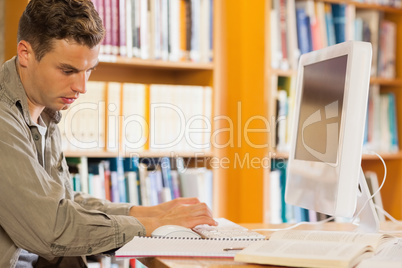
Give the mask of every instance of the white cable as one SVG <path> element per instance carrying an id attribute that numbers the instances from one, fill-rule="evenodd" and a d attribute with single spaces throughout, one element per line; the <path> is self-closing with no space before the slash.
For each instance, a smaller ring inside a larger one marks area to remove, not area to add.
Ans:
<path id="1" fill-rule="evenodd" d="M 402 221 L 400 221 L 396 219 L 386 211 L 380 206 L 376 204 L 373 205 L 376 207 L 377 211 L 378 210 L 393 222 L 393 223 L 401 225 L 402 223 Z M 402 232 L 402 230 L 384 230 L 380 229 L 379 232 L 389 234 L 401 234 Z"/>
<path id="2" fill-rule="evenodd" d="M 376 208 L 377 209 L 393 222 L 398 224 L 402 224 L 402 221 L 400 221 L 396 219 L 386 211 L 380 206 L 376 204 L 374 204 Z"/>
<path id="3" fill-rule="evenodd" d="M 366 201 L 362 207 L 356 215 L 352 218 L 351 222 L 353 223 L 358 217 L 366 206 L 370 200 L 372 200 L 375 195 L 378 194 L 384 185 L 386 180 L 387 174 L 387 167 L 385 162 L 381 156 L 378 153 L 370 151 L 371 152 L 366 152 L 370 154 L 374 154 L 382 161 L 384 168 L 384 176 L 382 182 L 380 186 Z"/>

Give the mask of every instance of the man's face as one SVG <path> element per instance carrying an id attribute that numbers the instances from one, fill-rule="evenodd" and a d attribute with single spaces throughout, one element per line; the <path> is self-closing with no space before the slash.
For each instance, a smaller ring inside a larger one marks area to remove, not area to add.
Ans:
<path id="1" fill-rule="evenodd" d="M 44 56 L 39 62 L 35 59 L 31 58 L 29 62 L 28 73 L 29 87 L 26 89 L 29 101 L 36 107 L 47 107 L 53 110 L 65 110 L 82 94 L 86 93 L 86 84 L 92 71 L 96 66 L 98 62 L 99 45 L 91 49 L 87 47 L 71 41 L 63 40 L 56 40 L 53 45 L 53 49 Z"/>

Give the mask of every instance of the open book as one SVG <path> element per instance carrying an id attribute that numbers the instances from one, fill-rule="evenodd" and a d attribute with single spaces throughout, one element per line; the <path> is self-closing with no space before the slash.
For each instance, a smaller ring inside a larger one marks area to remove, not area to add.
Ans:
<path id="1" fill-rule="evenodd" d="M 362 233 L 329 231 L 284 230 L 275 232 L 268 241 L 257 241 L 235 255 L 235 261 L 264 264 L 301 267 L 354 267 L 364 259 L 371 257 L 382 248 L 384 244 L 395 243 L 396 238 L 388 235 L 373 233 Z"/>

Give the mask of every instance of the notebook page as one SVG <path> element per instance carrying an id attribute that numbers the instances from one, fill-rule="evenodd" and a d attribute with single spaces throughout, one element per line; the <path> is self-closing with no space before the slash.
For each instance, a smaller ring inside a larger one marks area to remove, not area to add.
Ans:
<path id="1" fill-rule="evenodd" d="M 243 240 L 211 239 L 174 238 L 168 238 L 134 237 L 134 239 L 115 252 L 116 257 L 135 257 L 158 256 L 178 256 L 201 257 L 226 257 L 233 258 L 235 254 L 255 241 Z"/>

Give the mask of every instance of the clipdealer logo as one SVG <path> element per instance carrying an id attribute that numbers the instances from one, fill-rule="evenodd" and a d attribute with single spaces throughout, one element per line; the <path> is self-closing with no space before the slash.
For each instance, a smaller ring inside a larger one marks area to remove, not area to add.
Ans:
<path id="1" fill-rule="evenodd" d="M 339 116 L 338 101 L 335 101 L 325 106 L 325 119 L 322 119 L 321 113 L 320 109 L 311 114 L 303 123 L 301 132 L 302 136 L 302 142 L 305 149 L 312 155 L 319 160 L 331 166 L 336 166 L 336 160 L 335 163 L 330 163 L 326 160 L 331 159 L 331 155 L 336 155 L 337 150 L 338 142 L 331 142 L 334 141 L 338 141 L 339 139 L 338 128 L 339 130 L 339 124 L 338 122 L 326 124 L 326 141 L 325 152 L 320 152 L 316 150 L 307 144 L 305 135 L 305 131 L 314 124 L 321 122 L 323 120 L 329 120 L 333 118 L 337 118 Z"/>

